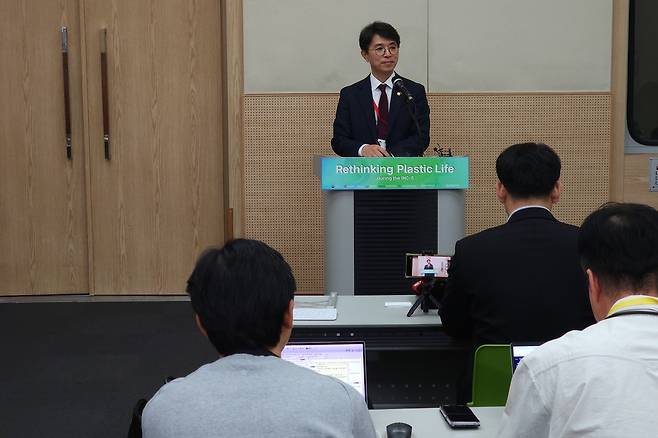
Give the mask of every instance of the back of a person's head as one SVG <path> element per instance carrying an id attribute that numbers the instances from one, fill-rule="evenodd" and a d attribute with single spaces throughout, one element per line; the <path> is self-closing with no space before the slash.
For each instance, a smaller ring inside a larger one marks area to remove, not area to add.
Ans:
<path id="1" fill-rule="evenodd" d="M 374 36 L 377 35 L 385 39 L 393 41 L 399 46 L 400 44 L 400 35 L 394 27 L 388 23 L 379 21 L 374 22 L 369 24 L 362 29 L 359 36 L 359 45 L 362 51 L 366 51 L 368 50 Z"/>
<path id="2" fill-rule="evenodd" d="M 593 273 L 597 274 L 605 292 L 612 295 L 622 292 L 636 293 L 649 290 L 657 290 L 658 283 L 658 212 L 650 206 L 626 203 L 611 203 L 603 206 L 592 213 L 586 218 L 581 226 L 578 245 L 583 269 L 591 269 Z"/>
<path id="3" fill-rule="evenodd" d="M 281 254 L 264 243 L 254 240 L 238 239 L 227 242 L 222 248 L 213 248 L 205 251 L 200 257 L 188 281 L 187 290 L 194 310 L 198 315 L 210 341 L 221 355 L 227 355 L 243 349 L 264 348 L 273 347 L 279 342 L 284 315 L 296 289 L 295 281 L 290 267 Z"/>
<path id="4" fill-rule="evenodd" d="M 510 195 L 518 199 L 541 197 L 549 196 L 560 176 L 561 166 L 560 159 L 553 149 L 542 143 L 523 143 L 510 146 L 499 155 L 496 161 L 496 171 L 498 178 Z"/>

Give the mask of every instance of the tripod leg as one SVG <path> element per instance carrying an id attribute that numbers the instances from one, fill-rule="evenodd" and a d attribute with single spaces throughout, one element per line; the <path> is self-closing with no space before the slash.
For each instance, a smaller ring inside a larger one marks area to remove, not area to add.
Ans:
<path id="1" fill-rule="evenodd" d="M 422 298 L 421 308 L 424 313 L 428 313 L 429 309 L 428 295 L 424 294 L 423 293 Z"/>
<path id="2" fill-rule="evenodd" d="M 428 295 L 428 296 L 434 305 L 436 305 L 437 309 L 441 306 L 434 296 L 430 295 Z"/>
<path id="3" fill-rule="evenodd" d="M 412 316 L 414 312 L 422 302 L 422 296 L 419 296 L 418 298 L 407 313 L 407 317 L 411 317 Z"/>

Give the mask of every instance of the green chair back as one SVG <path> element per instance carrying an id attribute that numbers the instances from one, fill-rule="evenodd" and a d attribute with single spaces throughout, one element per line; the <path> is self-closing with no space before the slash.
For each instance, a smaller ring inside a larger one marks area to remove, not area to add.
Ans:
<path id="1" fill-rule="evenodd" d="M 475 351 L 474 362 L 472 392 L 472 401 L 468 406 L 505 406 L 512 377 L 511 348 L 510 344 L 486 344 L 481 346 Z"/>

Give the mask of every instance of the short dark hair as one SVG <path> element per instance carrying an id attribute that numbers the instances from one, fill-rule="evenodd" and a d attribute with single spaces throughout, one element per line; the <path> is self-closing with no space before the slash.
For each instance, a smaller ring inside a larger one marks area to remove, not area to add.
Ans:
<path id="1" fill-rule="evenodd" d="M 391 25 L 387 23 L 379 21 L 374 22 L 369 24 L 362 29 L 359 36 L 359 45 L 362 51 L 366 51 L 368 50 L 374 36 L 378 35 L 383 38 L 394 41 L 399 47 L 400 43 L 400 36 L 396 29 Z"/>
<path id="2" fill-rule="evenodd" d="M 561 164 L 559 157 L 552 148 L 542 143 L 523 143 L 510 146 L 499 155 L 496 161 L 496 171 L 498 178 L 509 194 L 518 199 L 549 196 L 560 176 Z"/>
<path id="3" fill-rule="evenodd" d="M 634 291 L 655 290 L 658 286 L 658 211 L 651 207 L 645 205 L 626 203 L 610 203 L 604 205 L 589 215 L 581 225 L 578 247 L 583 269 L 590 269 L 598 276 L 604 291 L 611 295 L 624 290 Z"/>
<path id="4" fill-rule="evenodd" d="M 209 339 L 220 354 L 225 355 L 244 349 L 273 347 L 279 343 L 285 313 L 296 289 L 296 284 L 290 267 L 281 254 L 264 243 L 256 240 L 237 239 L 228 242 L 221 248 L 212 248 L 205 251 L 199 258 L 187 284 L 187 290 L 194 310 L 199 317 Z"/>

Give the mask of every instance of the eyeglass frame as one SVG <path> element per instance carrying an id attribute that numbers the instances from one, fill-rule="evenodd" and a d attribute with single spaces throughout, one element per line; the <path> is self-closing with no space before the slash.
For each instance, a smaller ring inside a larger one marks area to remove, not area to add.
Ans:
<path id="1" fill-rule="evenodd" d="M 391 56 L 395 56 L 398 52 L 400 46 L 396 44 L 392 44 L 388 46 L 381 46 L 370 49 L 367 50 L 375 52 L 378 56 L 383 56 L 386 54 L 386 50 Z M 377 52 L 381 51 L 381 53 Z"/>

